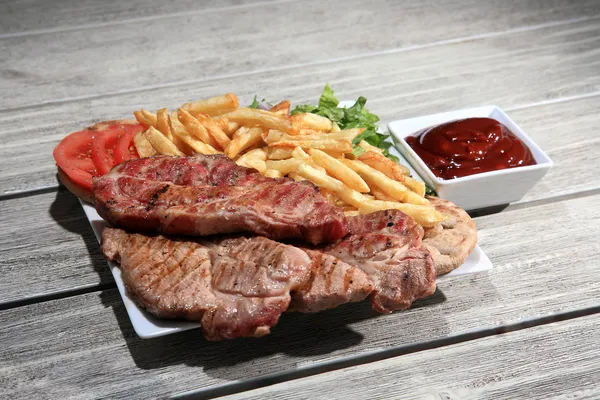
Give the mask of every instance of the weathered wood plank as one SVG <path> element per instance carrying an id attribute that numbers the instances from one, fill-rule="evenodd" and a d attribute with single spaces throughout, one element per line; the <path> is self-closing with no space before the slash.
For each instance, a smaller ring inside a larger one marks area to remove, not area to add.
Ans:
<path id="1" fill-rule="evenodd" d="M 385 316 L 375 315 L 364 302 L 313 315 L 286 314 L 270 336 L 255 340 L 241 340 L 219 343 L 206 343 L 195 330 L 152 340 L 136 338 L 116 289 L 0 311 L 0 384 L 9 398 L 49 397 L 119 397 L 136 398 L 159 397 L 196 388 L 208 389 L 212 387 L 354 355 L 397 349 L 412 345 L 503 326 L 549 315 L 598 305 L 597 265 L 600 260 L 600 248 L 596 239 L 600 234 L 600 196 L 589 196 L 567 201 L 526 208 L 478 218 L 482 246 L 494 263 L 494 269 L 486 273 L 465 277 L 449 278 L 440 282 L 438 294 L 409 310 Z M 461 358 L 449 358 L 447 363 L 456 362 Z"/>
<path id="2" fill-rule="evenodd" d="M 358 0 L 328 2 L 312 1 L 267 4 L 249 11 L 243 8 L 185 17 L 159 19 L 144 23 L 133 21 L 129 23 L 83 30 L 50 32 L 46 34 L 9 37 L 0 40 L 0 92 L 11 94 L 0 99 L 0 108 L 14 108 L 93 95 L 118 93 L 186 81 L 200 81 L 218 76 L 233 77 L 250 72 L 274 71 L 296 65 L 309 65 L 417 45 L 429 45 L 433 42 L 462 37 L 471 38 L 491 33 L 582 18 L 587 19 L 600 15 L 600 4 L 593 0 L 576 2 L 554 1 L 549 8 L 547 2 L 539 0 L 501 2 L 472 0 L 449 0 L 441 4 L 432 0 L 426 3 L 374 1 L 368 3 Z"/>
<path id="3" fill-rule="evenodd" d="M 373 399 L 473 399 L 477 398 L 496 399 L 558 399 L 562 398 L 595 399 L 600 393 L 600 365 L 597 361 L 600 342 L 600 314 L 551 324 L 413 354 L 332 372 L 221 398 L 229 400 L 240 399 Z"/>
<path id="4" fill-rule="evenodd" d="M 100 251 L 97 241 L 77 199 L 65 190 L 21 198 L 4 200 L 0 209 L 0 273 L 2 277 L 0 285 L 0 305 L 16 301 L 20 301 L 35 297 L 45 296 L 75 289 L 79 290 L 100 285 L 114 283 L 112 276 Z"/>
<path id="5" fill-rule="evenodd" d="M 54 146 L 66 133 L 80 129 L 98 120 L 131 117 L 130 111 L 143 106 L 152 109 L 164 106 L 175 107 L 188 100 L 234 90 L 249 102 L 255 92 L 270 99 L 290 98 L 296 102 L 316 101 L 324 82 L 330 82 L 342 98 L 354 98 L 362 94 L 368 98 L 371 109 L 382 117 L 383 125 L 393 119 L 493 103 L 510 108 L 569 95 L 577 95 L 597 91 L 600 81 L 597 71 L 600 64 L 600 26 L 594 22 L 583 22 L 567 26 L 479 40 L 403 53 L 385 55 L 362 60 L 295 69 L 282 74 L 265 73 L 228 79 L 218 79 L 200 84 L 43 106 L 25 110 L 0 112 L 0 193 L 20 192 L 45 187 L 56 186 L 55 169 L 51 153 Z M 572 109 L 570 103 L 558 106 L 548 106 L 548 115 L 560 106 L 559 114 L 572 124 L 563 123 L 564 128 L 576 135 L 595 126 L 585 124 L 592 118 Z M 526 110 L 528 121 L 525 127 L 537 138 L 569 137 L 563 129 L 557 130 L 535 115 L 537 109 Z M 586 110 L 593 110 L 600 97 L 585 99 Z M 551 196 L 556 186 L 567 182 L 549 183 L 550 192 L 540 192 L 540 196 Z M 582 159 L 591 164 L 582 166 L 593 169 L 596 163 L 589 159 Z M 510 112 L 519 123 L 519 112 Z M 597 177 L 587 182 L 593 187 Z"/>
<path id="6" fill-rule="evenodd" d="M 183 17 L 188 14 L 210 13 L 221 12 L 227 13 L 232 8 L 237 6 L 248 7 L 261 7 L 264 3 L 289 1 L 287 0 L 205 0 L 200 2 L 188 0 L 173 0 L 168 2 L 158 1 L 143 1 L 137 0 L 124 2 L 116 0 L 98 2 L 93 0 L 65 0 L 49 2 L 42 0 L 12 0 L 0 2 L 0 37 L 14 35 L 39 34 L 52 30 L 69 30 L 92 26 L 108 26 L 134 20 L 145 23 L 157 18 L 174 17 Z"/>

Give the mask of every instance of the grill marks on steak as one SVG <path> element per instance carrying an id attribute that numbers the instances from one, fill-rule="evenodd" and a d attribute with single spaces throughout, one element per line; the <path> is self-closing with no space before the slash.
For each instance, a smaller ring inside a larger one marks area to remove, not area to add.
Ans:
<path id="1" fill-rule="evenodd" d="M 153 314 L 162 318 L 181 318 L 200 321 L 205 335 L 210 341 L 239 337 L 267 335 L 290 303 L 290 291 L 303 286 L 310 277 L 310 260 L 306 253 L 295 247 L 278 243 L 262 237 L 220 239 L 196 242 L 170 239 L 160 236 L 149 237 L 141 234 L 131 234 L 119 229 L 105 228 L 102 235 L 102 250 L 108 259 L 120 263 L 124 283 L 140 304 Z"/>
<path id="2" fill-rule="evenodd" d="M 318 250 L 311 250 L 305 250 L 312 262 L 312 268 L 310 280 L 304 286 L 292 293 L 292 300 L 289 311 L 296 311 L 306 313 L 312 313 L 336 307 L 344 303 L 362 301 L 373 291 L 374 287 L 371 278 L 360 269 L 346 263 L 335 257 Z"/>
<path id="3" fill-rule="evenodd" d="M 373 280 L 374 289 L 370 299 L 374 310 L 383 313 L 409 308 L 414 300 L 432 295 L 436 288 L 436 275 L 434 265 L 429 251 L 421 246 L 423 228 L 407 215 L 395 210 L 388 210 L 350 218 L 349 223 L 350 234 L 338 243 L 325 247 L 325 252 L 359 268 Z"/>
<path id="4" fill-rule="evenodd" d="M 114 226 L 130 230 L 178 235 L 193 235 L 206 236 L 216 234 L 248 231 L 274 239 L 301 238 L 313 244 L 338 240 L 347 233 L 346 221 L 341 210 L 328 203 L 315 186 L 307 182 L 296 182 L 286 178 L 275 179 L 263 177 L 255 171 L 239 166 L 224 156 L 210 156 L 199 155 L 185 158 L 162 156 L 129 161 L 116 167 L 108 174 L 95 180 L 93 185 L 94 203 L 99 214 Z"/>

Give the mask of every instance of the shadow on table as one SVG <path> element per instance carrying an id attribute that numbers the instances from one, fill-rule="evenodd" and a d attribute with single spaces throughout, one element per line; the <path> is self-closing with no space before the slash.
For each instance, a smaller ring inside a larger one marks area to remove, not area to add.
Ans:
<path id="1" fill-rule="evenodd" d="M 246 338 L 217 342 L 206 341 L 199 329 L 191 330 L 170 335 L 151 339 L 140 339 L 135 333 L 129 319 L 125 308 L 116 290 L 104 291 L 101 295 L 104 304 L 113 308 L 131 355 L 137 366 L 143 369 L 156 369 L 178 364 L 203 367 L 204 373 L 216 379 L 229 381 L 252 378 L 295 368 L 299 363 L 317 361 L 329 358 L 328 354 L 334 353 L 352 355 L 356 353 L 344 350 L 361 347 L 361 352 L 367 351 L 371 346 L 360 346 L 365 339 L 362 334 L 352 329 L 352 325 L 364 320 L 373 319 L 373 334 L 392 316 L 382 315 L 373 311 L 368 301 L 344 305 L 334 309 L 315 314 L 287 313 L 282 316 L 278 324 L 273 328 L 270 335 L 260 338 Z M 448 332 L 444 320 L 435 319 L 430 313 L 422 313 L 417 326 L 410 326 L 410 335 L 400 331 L 397 337 L 403 343 L 410 343 L 423 335 L 423 330 L 435 324 L 437 331 L 443 335 Z M 447 299 L 439 289 L 434 295 L 429 298 L 415 302 L 411 311 L 441 303 Z M 386 337 L 386 341 L 394 340 Z"/>
<path id="2" fill-rule="evenodd" d="M 69 231 L 81 235 L 90 257 L 90 262 L 93 269 L 100 277 L 99 289 L 110 287 L 116 287 L 114 280 L 102 253 L 98 242 L 87 218 L 80 204 L 78 199 L 65 188 L 61 186 L 56 193 L 56 197 L 50 207 L 49 212 L 52 217 L 60 226 Z"/>

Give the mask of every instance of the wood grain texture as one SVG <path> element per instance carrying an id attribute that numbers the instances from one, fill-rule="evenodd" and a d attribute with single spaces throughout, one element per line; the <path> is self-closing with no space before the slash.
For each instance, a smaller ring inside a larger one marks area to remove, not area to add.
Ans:
<path id="1" fill-rule="evenodd" d="M 146 23 L 136 22 L 82 30 L 49 32 L 42 35 L 6 37 L 0 41 L 0 92 L 12 94 L 0 99 L 0 109 L 21 107 L 76 98 L 110 94 L 187 81 L 200 81 L 217 77 L 233 77 L 259 71 L 275 71 L 297 65 L 310 65 L 391 50 L 462 37 L 466 38 L 535 25 L 579 19 L 588 19 L 600 16 L 600 4 L 593 0 L 575 2 L 531 0 L 527 1 L 459 0 L 415 2 L 395 2 L 376 0 L 368 3 L 360 0 L 310 1 L 267 4 L 252 12 L 244 8 L 185 17 L 159 19 Z"/>
<path id="2" fill-rule="evenodd" d="M 104 0 L 100 2 L 92 0 L 63 0 L 50 2 L 42 0 L 14 0 L 0 2 L 0 36 L 43 34 L 52 31 L 83 29 L 95 26 L 109 26 L 134 20 L 140 22 L 147 22 L 159 18 L 178 18 L 183 17 L 187 14 L 208 14 L 218 12 L 230 12 L 231 8 L 260 7 L 264 4 L 272 2 L 284 2 L 289 0 L 209 0 L 197 1 L 187 0 L 155 1 L 131 0 L 126 2 L 115 0 Z"/>
<path id="3" fill-rule="evenodd" d="M 290 314 L 283 317 L 271 335 L 260 339 L 210 343 L 204 342 L 197 330 L 150 340 L 136 338 L 116 289 L 0 311 L 0 384 L 9 398 L 96 397 L 116 397 L 137 398 L 160 397 L 197 388 L 207 389 L 241 380 L 370 352 L 380 352 L 451 337 L 598 305 L 597 265 L 600 260 L 600 247 L 596 239 L 600 234 L 600 195 L 581 198 L 495 214 L 477 219 L 483 248 L 494 263 L 492 271 L 466 277 L 447 278 L 440 282 L 437 294 L 407 311 L 384 316 L 374 314 L 366 302 L 312 315 Z"/>
<path id="4" fill-rule="evenodd" d="M 518 33 L 502 37 L 489 38 L 445 46 L 379 56 L 366 59 L 295 69 L 280 74 L 264 73 L 227 79 L 217 79 L 192 85 L 42 106 L 16 111 L 0 111 L 0 193 L 18 192 L 56 186 L 55 169 L 51 153 L 55 145 L 68 133 L 82 128 L 100 120 L 131 117 L 130 111 L 143 107 L 154 109 L 164 106 L 176 107 L 189 100 L 234 90 L 247 102 L 257 93 L 269 99 L 289 98 L 298 103 L 316 101 L 325 82 L 332 84 L 340 98 L 352 99 L 362 94 L 369 99 L 369 108 L 382 117 L 382 126 L 394 119 L 486 104 L 496 104 L 505 108 L 513 108 L 550 99 L 599 92 L 600 76 L 596 73 L 600 67 L 600 26 L 595 22 L 581 22 L 565 26 Z M 595 124 L 580 126 L 577 121 L 591 121 L 565 103 L 547 109 L 549 114 L 556 111 L 568 120 L 575 116 L 573 125 L 563 124 L 565 130 L 590 130 Z M 530 109 L 526 129 L 543 137 L 567 136 L 563 130 L 555 130 L 541 119 L 535 117 L 536 109 Z M 565 181 L 548 184 L 550 190 L 539 195 L 551 196 L 556 185 L 566 185 Z M 585 100 L 590 110 L 599 103 L 596 97 Z M 597 187 L 596 177 L 585 183 Z"/>
<path id="5" fill-rule="evenodd" d="M 444 399 L 448 400 L 469 399 L 597 399 L 600 395 L 600 365 L 597 361 L 600 342 L 600 315 L 593 315 L 478 340 L 426 351 L 332 372 L 221 398 L 225 400 L 246 399 L 390 399 Z"/>
<path id="6" fill-rule="evenodd" d="M 596 127 L 599 122 L 597 112 L 600 108 L 600 96 L 590 98 L 512 111 L 510 114 L 547 154 L 553 161 L 554 165 L 545 178 L 533 187 L 524 197 L 521 202 L 544 199 L 554 196 L 573 194 L 584 191 L 598 189 L 600 185 L 600 163 L 598 159 L 600 152 L 600 135 Z"/>
<path id="7" fill-rule="evenodd" d="M 113 278 L 101 253 L 96 239 L 77 199 L 65 190 L 56 192 L 2 201 L 0 209 L 0 273 L 0 305 L 11 302 L 49 295 L 70 290 L 96 287 L 101 284 L 113 284 Z"/>

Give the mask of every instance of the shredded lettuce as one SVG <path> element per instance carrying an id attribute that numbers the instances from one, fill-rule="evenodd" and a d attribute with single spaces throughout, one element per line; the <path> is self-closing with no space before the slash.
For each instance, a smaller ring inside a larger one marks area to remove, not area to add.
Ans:
<path id="1" fill-rule="evenodd" d="M 260 102 L 255 94 L 253 101 L 248 107 L 248 108 L 257 109 L 267 109 L 272 107 L 272 104 L 268 102 L 263 98 Z"/>
<path id="2" fill-rule="evenodd" d="M 425 185 L 425 194 L 431 196 L 438 197 L 438 196 L 434 189 L 430 187 L 427 185 Z"/>
<path id="3" fill-rule="evenodd" d="M 350 108 L 344 108 L 338 107 L 339 101 L 330 86 L 327 83 L 320 97 L 318 106 L 310 104 L 300 105 L 295 108 L 291 113 L 292 115 L 302 113 L 314 113 L 328 118 L 337 123 L 341 130 L 356 128 L 364 128 L 365 130 L 353 140 L 353 154 L 356 156 L 362 154 L 358 143 L 363 140 L 372 145 L 382 149 L 385 156 L 397 162 L 398 158 L 390 154 L 389 151 L 391 144 L 388 139 L 390 135 L 378 132 L 378 127 L 379 117 L 368 110 L 365 106 L 367 99 L 361 95 Z"/>
<path id="4" fill-rule="evenodd" d="M 248 107 L 248 108 L 257 109 L 260 103 L 258 100 L 256 95 L 255 94 L 253 101 Z"/>

